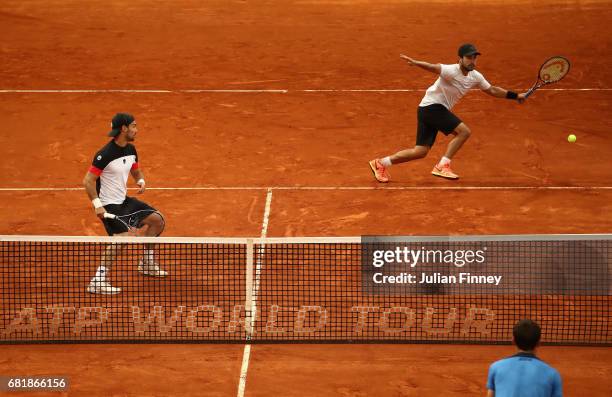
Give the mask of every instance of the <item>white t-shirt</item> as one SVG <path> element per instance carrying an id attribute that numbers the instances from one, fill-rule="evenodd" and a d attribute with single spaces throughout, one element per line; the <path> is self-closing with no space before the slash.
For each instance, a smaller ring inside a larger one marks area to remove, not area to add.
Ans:
<path id="1" fill-rule="evenodd" d="M 132 144 L 128 144 L 124 147 L 117 145 L 114 140 L 110 140 L 101 150 L 96 153 L 89 171 L 99 176 L 96 185 L 97 192 L 103 206 L 110 204 L 122 204 L 126 198 L 127 190 L 126 185 L 130 171 L 139 167 L 136 149 Z"/>
<path id="2" fill-rule="evenodd" d="M 423 107 L 434 104 L 441 104 L 450 110 L 470 89 L 476 87 L 484 90 L 488 89 L 491 85 L 482 74 L 475 70 L 469 72 L 467 76 L 464 76 L 459 65 L 455 64 L 449 65 L 441 64 L 441 72 L 439 77 L 432 86 L 429 87 L 419 106 Z"/>

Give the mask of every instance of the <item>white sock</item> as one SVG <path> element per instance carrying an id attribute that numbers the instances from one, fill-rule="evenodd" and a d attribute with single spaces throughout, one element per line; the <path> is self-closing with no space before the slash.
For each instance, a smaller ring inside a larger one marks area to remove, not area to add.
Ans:
<path id="1" fill-rule="evenodd" d="M 446 165 L 451 163 L 451 159 L 448 158 L 444 156 L 444 158 L 443 156 L 438 164 L 438 167 L 442 167 Z"/>
<path id="2" fill-rule="evenodd" d="M 389 156 L 382 158 L 380 161 L 382 165 L 386 168 L 387 168 L 393 165 L 391 161 L 390 156 Z"/>
<path id="3" fill-rule="evenodd" d="M 92 281 L 96 280 L 97 281 L 105 281 L 106 279 L 107 269 L 106 267 L 101 265 L 102 266 L 99 266 L 95 275 Z"/>
<path id="4" fill-rule="evenodd" d="M 143 262 L 145 264 L 154 264 L 155 260 L 154 254 L 154 250 L 152 249 L 144 249 Z"/>

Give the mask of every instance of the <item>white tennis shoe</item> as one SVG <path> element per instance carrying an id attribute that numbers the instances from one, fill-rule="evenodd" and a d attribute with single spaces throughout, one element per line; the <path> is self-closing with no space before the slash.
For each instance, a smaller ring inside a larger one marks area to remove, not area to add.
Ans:
<path id="1" fill-rule="evenodd" d="M 141 260 L 138 265 L 138 271 L 144 275 L 156 277 L 166 277 L 168 274 L 168 272 L 160 268 L 159 264 L 155 263 L 151 264 L 146 264 Z"/>
<path id="2" fill-rule="evenodd" d="M 108 281 L 92 279 L 87 289 L 88 292 L 93 294 L 112 295 L 121 293 L 121 288 L 113 287 Z"/>

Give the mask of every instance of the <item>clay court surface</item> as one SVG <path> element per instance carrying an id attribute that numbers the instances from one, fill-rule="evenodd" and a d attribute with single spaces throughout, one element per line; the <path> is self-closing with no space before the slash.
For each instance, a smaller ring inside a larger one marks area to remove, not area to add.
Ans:
<path id="1" fill-rule="evenodd" d="M 0 3 L 0 155 L 0 234 L 105 235 L 80 184 L 95 152 L 104 144 L 112 115 L 122 110 L 135 114 L 139 128 L 136 144 L 149 189 L 142 198 L 164 212 L 167 220 L 166 236 L 255 237 L 313 236 L 540 234 L 611 233 L 612 177 L 610 172 L 612 83 L 608 21 L 612 20 L 612 3 L 604 1 L 192 1 L 5 1 Z M 0 349 L 0 374 L 29 375 L 56 373 L 71 377 L 70 395 L 107 396 L 240 395 L 239 380 L 246 379 L 245 396 L 435 396 L 484 395 L 488 364 L 515 351 L 511 346 L 453 345 L 252 345 L 247 370 L 244 366 L 245 345 L 229 345 L 76 345 L 3 345 Z M 458 44 L 473 41 L 483 54 L 478 61 L 479 69 L 492 84 L 519 91 L 529 89 L 544 58 L 561 53 L 572 61 L 572 72 L 553 89 L 538 91 L 524 106 L 473 91 L 454 109 L 474 133 L 452 163 L 460 181 L 436 180 L 429 172 L 449 141 L 441 135 L 427 159 L 391 168 L 392 183 L 381 187 L 372 177 L 366 161 L 414 145 L 417 104 L 435 77 L 420 69 L 407 67 L 399 58 L 400 52 L 430 62 L 454 63 Z M 608 347 L 548 347 L 541 348 L 540 356 L 561 371 L 567 396 L 606 396 L 612 388 L 612 350 Z M 579 138 L 573 145 L 565 140 L 570 132 Z"/>

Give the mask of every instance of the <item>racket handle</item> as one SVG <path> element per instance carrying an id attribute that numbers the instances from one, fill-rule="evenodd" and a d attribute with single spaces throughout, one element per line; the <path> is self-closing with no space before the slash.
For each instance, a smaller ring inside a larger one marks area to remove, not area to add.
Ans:
<path id="1" fill-rule="evenodd" d="M 103 215 L 104 218 L 111 219 L 115 219 L 116 217 L 116 215 L 106 212 Z"/>
<path id="2" fill-rule="evenodd" d="M 527 91 L 527 93 L 525 95 L 525 99 L 526 99 L 530 96 L 531 96 L 534 91 L 535 93 L 536 87 L 534 87 Z"/>

